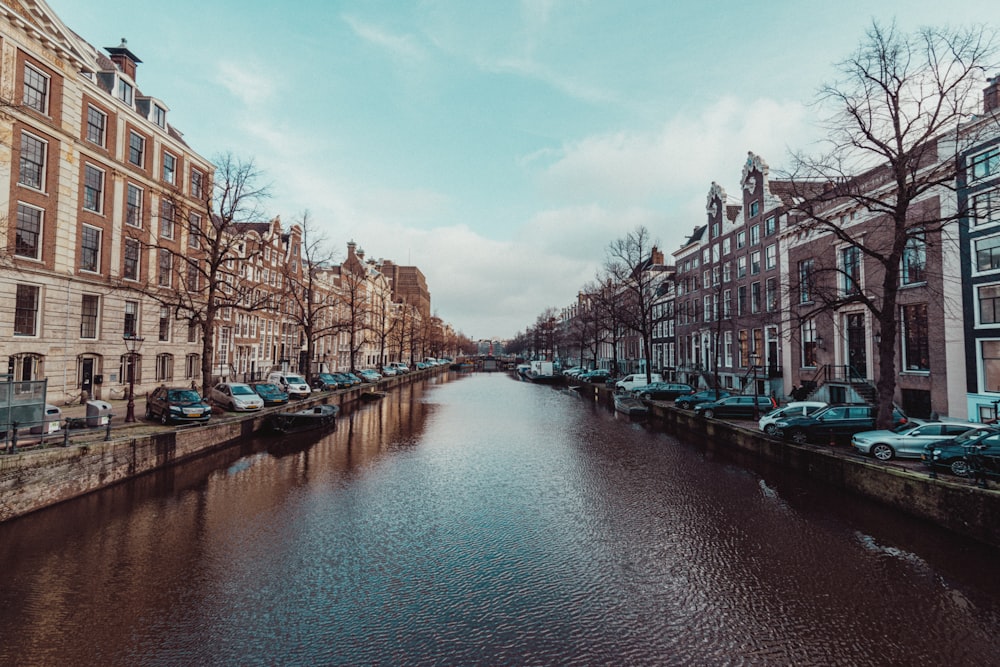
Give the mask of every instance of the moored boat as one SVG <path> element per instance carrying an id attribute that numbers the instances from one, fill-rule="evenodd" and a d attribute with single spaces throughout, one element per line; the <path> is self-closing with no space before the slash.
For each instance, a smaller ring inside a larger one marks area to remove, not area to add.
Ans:
<path id="1" fill-rule="evenodd" d="M 285 411 L 272 414 L 269 418 L 270 429 L 283 433 L 288 433 L 323 428 L 333 423 L 339 411 L 339 406 L 324 404 L 297 411 Z"/>
<path id="2" fill-rule="evenodd" d="M 615 394 L 613 397 L 616 411 L 631 416 L 639 416 L 648 414 L 649 410 L 648 406 L 640 399 L 624 394 Z"/>

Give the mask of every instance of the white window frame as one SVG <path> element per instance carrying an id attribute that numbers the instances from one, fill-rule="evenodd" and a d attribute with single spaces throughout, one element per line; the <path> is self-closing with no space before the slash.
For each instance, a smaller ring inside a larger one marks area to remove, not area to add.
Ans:
<path id="1" fill-rule="evenodd" d="M 974 304 L 975 308 L 976 326 L 982 328 L 1000 328 L 1000 283 L 988 283 L 978 284 L 974 286 L 975 291 Z M 990 297 L 996 300 L 996 306 L 994 309 L 996 313 L 996 321 L 992 322 L 985 322 L 983 317 L 982 310 L 983 297 L 981 295 L 981 291 L 985 288 L 995 288 L 999 291 L 996 297 Z"/>
<path id="2" fill-rule="evenodd" d="M 30 132 L 22 130 L 21 134 L 18 183 L 21 187 L 25 187 L 38 192 L 45 192 L 46 188 L 49 142 L 46 140 Z M 41 149 L 41 163 L 30 162 L 33 164 L 39 164 L 39 172 L 38 185 L 22 180 L 22 172 L 21 165 L 25 162 L 24 149 L 25 138 L 29 138 L 40 143 Z"/>
<path id="3" fill-rule="evenodd" d="M 99 214 L 103 213 L 103 207 L 106 181 L 105 177 L 106 173 L 104 170 L 89 163 L 84 163 L 84 169 L 83 198 L 83 209 L 89 211 Z M 91 174 L 95 174 L 98 180 L 98 186 L 96 189 L 96 195 L 93 202 L 94 206 L 90 206 L 88 200 L 90 192 L 95 189 L 91 187 L 89 182 Z"/>
<path id="4" fill-rule="evenodd" d="M 80 340 L 95 340 L 100 338 L 100 322 L 101 302 L 100 295 L 87 293 L 83 293 L 81 297 Z M 85 318 L 87 318 L 87 313 L 84 308 L 85 301 L 89 298 L 95 299 L 96 307 L 93 316 L 93 335 L 85 335 Z"/>
<path id="5" fill-rule="evenodd" d="M 123 252 L 122 276 L 124 280 L 134 281 L 138 281 L 141 274 L 141 261 L 142 255 L 141 244 L 139 240 L 126 237 Z M 128 265 L 130 247 L 135 247 L 135 275 L 130 276 L 127 269 Z"/>
<path id="6" fill-rule="evenodd" d="M 776 244 L 771 244 L 765 247 L 765 270 L 770 270 L 776 268 L 777 264 L 777 249 Z"/>
<path id="7" fill-rule="evenodd" d="M 162 168 L 161 175 L 164 182 L 172 185 L 176 185 L 177 177 L 177 168 L 178 158 L 172 153 L 164 150 L 162 158 Z M 168 170 L 168 162 L 170 166 Z"/>
<path id="8" fill-rule="evenodd" d="M 970 196 L 970 217 L 972 221 L 972 225 L 978 229 L 993 225 L 1000 224 L 1000 188 L 991 188 L 974 194 Z"/>
<path id="9" fill-rule="evenodd" d="M 978 244 L 987 241 L 994 241 L 998 243 L 997 249 L 995 253 L 990 253 L 991 257 L 995 255 L 1000 258 L 1000 235 L 995 234 L 993 235 L 977 237 L 970 240 L 971 250 L 972 275 L 977 276 L 994 274 L 1000 271 L 1000 259 L 996 263 L 995 267 L 982 270 L 979 267 L 979 257 Z"/>
<path id="10" fill-rule="evenodd" d="M 23 105 L 48 117 L 49 111 L 51 92 L 51 77 L 43 71 L 30 63 L 26 62 L 24 64 L 22 97 Z M 44 81 L 44 89 L 39 91 L 38 89 L 28 84 L 28 70 L 30 70 Z M 34 97 L 40 98 L 41 103 L 38 107 L 28 99 L 27 92 L 29 89 L 35 93 Z"/>
<path id="11" fill-rule="evenodd" d="M 100 273 L 101 269 L 101 259 L 103 239 L 103 229 L 92 225 L 83 224 L 80 245 L 80 270 L 89 273 Z M 96 233 L 97 247 L 88 249 L 84 242 L 88 231 Z M 85 266 L 85 253 L 89 250 L 93 250 L 93 266 Z"/>
<path id="12" fill-rule="evenodd" d="M 145 168 L 146 151 L 147 143 L 146 138 L 142 135 L 134 130 L 130 130 L 129 133 L 127 148 L 127 154 L 126 158 L 128 163 L 143 169 Z M 133 160 L 133 138 L 138 139 L 139 143 L 138 148 L 134 150 L 138 151 L 139 162 Z"/>
<path id="13" fill-rule="evenodd" d="M 143 214 L 144 190 L 130 181 L 126 186 L 125 219 L 126 225 L 136 228 L 142 228 Z M 137 203 L 133 206 L 131 195 L 134 192 L 138 193 Z M 136 213 L 133 217 L 133 211 Z"/>
<path id="14" fill-rule="evenodd" d="M 93 105 L 87 104 L 87 116 L 85 126 L 86 128 L 85 137 L 87 141 L 103 148 L 106 147 L 107 135 L 108 114 Z M 91 135 L 91 130 L 96 127 L 91 123 L 91 116 L 92 112 L 100 118 L 101 122 L 98 131 L 100 135 L 97 141 Z"/>
<path id="15" fill-rule="evenodd" d="M 45 217 L 45 210 L 41 208 L 22 202 L 18 202 L 15 212 L 15 242 L 13 251 L 15 256 L 20 259 L 27 259 L 37 261 L 41 261 L 44 244 Z M 20 214 L 22 208 L 28 210 L 38 213 L 38 227 L 35 245 L 36 254 L 34 256 L 23 254 L 18 251 L 17 235 L 19 234 L 21 217 Z"/>

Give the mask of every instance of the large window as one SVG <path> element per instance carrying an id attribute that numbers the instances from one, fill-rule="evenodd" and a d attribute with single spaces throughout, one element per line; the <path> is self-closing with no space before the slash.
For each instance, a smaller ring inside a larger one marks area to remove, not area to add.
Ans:
<path id="1" fill-rule="evenodd" d="M 104 147 L 106 140 L 107 115 L 95 107 L 88 105 L 86 135 L 87 140 L 99 146 Z"/>
<path id="2" fill-rule="evenodd" d="M 190 193 L 192 197 L 200 199 L 204 193 L 204 174 L 199 170 L 192 168 L 191 170 L 190 187 Z"/>
<path id="3" fill-rule="evenodd" d="M 777 262 L 777 249 L 775 244 L 770 244 L 765 249 L 765 268 L 769 270 L 776 268 Z"/>
<path id="4" fill-rule="evenodd" d="M 983 369 L 983 380 L 984 386 L 980 388 L 983 391 L 996 392 L 1000 392 L 1000 340 L 983 340 L 981 343 L 981 361 Z"/>
<path id="5" fill-rule="evenodd" d="M 159 286 L 169 287 L 171 284 L 172 261 L 173 257 L 170 251 L 166 249 L 159 249 L 158 260 L 157 282 Z"/>
<path id="6" fill-rule="evenodd" d="M 747 273 L 747 256 L 742 256 L 737 258 L 737 278 L 741 278 L 746 277 Z"/>
<path id="7" fill-rule="evenodd" d="M 755 224 L 751 226 L 750 231 L 750 245 L 757 245 L 760 241 L 760 225 Z M 752 215 L 756 215 L 755 211 Z"/>
<path id="8" fill-rule="evenodd" d="M 130 183 L 127 187 L 126 216 L 126 223 L 132 227 L 142 227 L 142 213 L 143 191 L 141 188 Z"/>
<path id="9" fill-rule="evenodd" d="M 1000 269 L 1000 235 L 988 238 L 975 240 L 975 245 L 976 267 L 977 271 L 982 272 Z"/>
<path id="10" fill-rule="evenodd" d="M 751 284 L 751 313 L 759 313 L 761 310 L 761 286 L 760 282 L 755 282 Z"/>
<path id="11" fill-rule="evenodd" d="M 979 323 L 984 325 L 989 324 L 1000 324 L 1000 284 L 994 284 L 992 285 L 984 285 L 977 288 L 979 308 Z"/>
<path id="12" fill-rule="evenodd" d="M 994 147 L 994 148 L 974 156 L 970 159 L 970 172 L 971 176 L 970 180 L 976 180 L 994 175 L 1000 171 L 1000 147 Z"/>
<path id="13" fill-rule="evenodd" d="M 926 303 L 902 306 L 903 334 L 903 349 L 904 371 L 930 371 L 927 308 Z"/>
<path id="14" fill-rule="evenodd" d="M 170 341 L 170 308 L 166 306 L 161 306 L 160 311 L 158 332 L 159 336 L 159 341 Z"/>
<path id="15" fill-rule="evenodd" d="M 176 157 L 169 153 L 164 152 L 163 156 L 162 175 L 163 181 L 169 184 L 176 184 Z"/>
<path id="16" fill-rule="evenodd" d="M 750 256 L 750 271 L 751 275 L 756 275 L 760 273 L 761 269 L 761 255 L 760 251 L 753 251 Z"/>
<path id="17" fill-rule="evenodd" d="M 157 355 L 156 360 L 156 380 L 161 382 L 166 381 L 171 381 L 173 378 L 173 356 L 168 353 L 162 353 Z"/>
<path id="18" fill-rule="evenodd" d="M 841 290 L 843 294 L 850 295 L 859 293 L 861 289 L 861 273 L 860 250 L 854 246 L 849 246 L 840 249 Z"/>
<path id="19" fill-rule="evenodd" d="M 140 167 L 144 167 L 145 147 L 146 142 L 144 137 L 135 132 L 130 132 L 129 139 L 129 162 Z"/>
<path id="20" fill-rule="evenodd" d="M 197 292 L 200 288 L 200 272 L 197 260 L 193 260 L 188 258 L 187 263 L 185 284 L 188 292 Z"/>
<path id="21" fill-rule="evenodd" d="M 84 198 L 83 205 L 84 209 L 100 213 L 102 209 L 104 185 L 104 172 L 101 170 L 89 164 L 85 165 L 84 184 Z"/>
<path id="22" fill-rule="evenodd" d="M 153 119 L 156 124 L 160 127 L 165 129 L 166 123 L 166 111 L 163 107 L 153 104 Z"/>
<path id="23" fill-rule="evenodd" d="M 99 296 L 95 295 L 84 294 L 82 297 L 81 308 L 80 337 L 84 339 L 96 339 L 98 330 Z"/>
<path id="24" fill-rule="evenodd" d="M 174 227 L 175 209 L 172 203 L 168 200 L 163 200 L 161 203 L 160 228 L 159 233 L 161 238 L 174 239 Z"/>
<path id="25" fill-rule="evenodd" d="M 816 329 L 815 320 L 809 319 L 802 324 L 800 329 L 801 341 L 801 363 L 802 367 L 815 367 L 817 364 L 817 353 L 818 347 L 816 339 Z"/>
<path id="26" fill-rule="evenodd" d="M 23 101 L 24 105 L 43 114 L 48 114 L 49 87 L 50 85 L 49 77 L 39 70 L 29 64 L 25 64 L 24 69 L 24 88 Z"/>
<path id="27" fill-rule="evenodd" d="M 765 220 L 764 227 L 764 235 L 767 236 L 771 235 L 775 233 L 777 228 L 776 225 L 776 216 L 770 216 Z"/>
<path id="28" fill-rule="evenodd" d="M 905 285 L 926 282 L 926 242 L 922 232 L 909 237 L 905 246 L 902 261 L 901 282 Z"/>
<path id="29" fill-rule="evenodd" d="M 765 294 L 766 310 L 769 312 L 774 312 L 777 308 L 777 279 L 773 277 L 767 279 L 765 289 Z"/>
<path id="30" fill-rule="evenodd" d="M 133 86 L 129 83 L 119 78 L 118 85 L 117 97 L 130 106 L 133 101 Z"/>
<path id="31" fill-rule="evenodd" d="M 23 131 L 21 137 L 21 149 L 19 167 L 19 184 L 39 190 L 43 189 L 44 181 L 47 145 L 44 141 Z"/>
<path id="32" fill-rule="evenodd" d="M 15 314 L 14 319 L 14 335 L 19 336 L 37 336 L 40 287 L 33 285 L 18 284 L 16 290 Z"/>
<path id="33" fill-rule="evenodd" d="M 41 259 L 42 210 L 19 203 L 17 209 L 15 244 L 15 254 L 20 257 L 25 257 L 33 259 Z"/>
<path id="34" fill-rule="evenodd" d="M 200 358 L 198 354 L 191 353 L 187 355 L 185 359 L 185 379 L 190 379 L 199 377 L 201 372 L 200 365 Z"/>
<path id="35" fill-rule="evenodd" d="M 971 209 L 973 220 L 973 224 L 977 226 L 991 224 L 1000 222 L 1000 190 L 994 189 L 976 195 L 972 197 Z"/>
<path id="36" fill-rule="evenodd" d="M 123 270 L 123 278 L 130 280 L 138 280 L 140 265 L 140 242 L 135 239 L 125 239 Z"/>
<path id="37" fill-rule="evenodd" d="M 138 321 L 139 305 L 137 301 L 125 301 L 123 331 L 123 335 L 128 336 L 137 336 L 139 332 L 138 327 Z"/>
<path id="38" fill-rule="evenodd" d="M 101 229 L 85 225 L 82 227 L 81 248 L 80 246 L 81 257 L 81 269 L 85 271 L 98 272 L 100 268 L 101 236 Z"/>

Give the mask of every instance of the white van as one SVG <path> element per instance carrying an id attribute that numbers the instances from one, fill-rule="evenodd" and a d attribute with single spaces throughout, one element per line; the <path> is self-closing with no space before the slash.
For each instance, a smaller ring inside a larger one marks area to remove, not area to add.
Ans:
<path id="1" fill-rule="evenodd" d="M 620 390 L 625 392 L 629 392 L 640 387 L 647 385 L 647 377 L 645 373 L 630 374 L 616 383 L 615 386 L 616 390 Z M 660 374 L 656 373 L 652 373 L 650 382 L 662 382 L 662 378 Z"/>
<path id="2" fill-rule="evenodd" d="M 302 376 L 296 374 L 277 371 L 269 374 L 267 382 L 278 386 L 291 397 L 296 398 L 305 398 L 309 396 L 311 392 L 309 385 Z"/>

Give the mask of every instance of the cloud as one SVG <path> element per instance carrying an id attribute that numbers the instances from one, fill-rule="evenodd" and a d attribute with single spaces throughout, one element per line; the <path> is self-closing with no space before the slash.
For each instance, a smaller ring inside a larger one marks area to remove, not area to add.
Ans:
<path id="1" fill-rule="evenodd" d="M 258 65 L 245 61 L 236 62 L 230 61 L 220 61 L 217 66 L 217 74 L 219 83 L 246 106 L 252 107 L 265 103 L 273 96 L 275 91 L 274 78 Z"/>
<path id="2" fill-rule="evenodd" d="M 369 43 L 382 49 L 398 60 L 405 62 L 411 62 L 415 60 L 423 60 L 427 54 L 412 36 L 394 34 L 378 26 L 365 22 L 358 18 L 350 15 L 341 15 L 344 21 L 358 37 Z"/>

